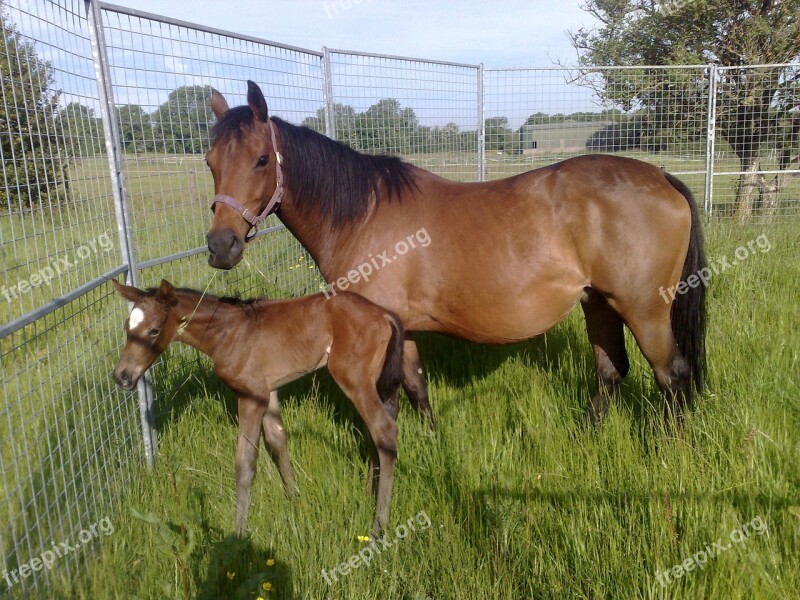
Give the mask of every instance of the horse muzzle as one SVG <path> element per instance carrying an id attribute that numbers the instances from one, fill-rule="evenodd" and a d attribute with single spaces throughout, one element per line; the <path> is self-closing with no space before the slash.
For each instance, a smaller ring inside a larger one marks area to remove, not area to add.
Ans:
<path id="1" fill-rule="evenodd" d="M 116 384 L 123 389 L 127 391 L 130 391 L 136 388 L 139 379 L 142 373 L 134 373 L 131 369 L 118 367 L 114 370 L 113 377 Z"/>
<path id="2" fill-rule="evenodd" d="M 237 265 L 241 260 L 243 256 L 244 246 L 243 241 L 230 229 L 211 232 L 207 234 L 208 247 L 209 253 L 208 262 L 211 267 L 226 270 L 230 269 Z"/>

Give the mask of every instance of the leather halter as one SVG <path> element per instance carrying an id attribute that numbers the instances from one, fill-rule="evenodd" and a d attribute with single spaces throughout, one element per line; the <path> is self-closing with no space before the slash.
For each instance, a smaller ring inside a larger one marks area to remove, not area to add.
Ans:
<path id="1" fill-rule="evenodd" d="M 211 204 L 212 212 L 217 203 L 224 204 L 232 208 L 241 215 L 244 220 L 251 226 L 244 238 L 247 243 L 255 236 L 260 225 L 267 217 L 279 208 L 284 190 L 283 177 L 283 173 L 281 167 L 283 159 L 282 154 L 278 151 L 274 124 L 271 120 L 269 121 L 272 145 L 276 156 L 276 188 L 271 198 L 261 213 L 257 216 L 249 209 L 245 207 L 234 198 L 230 196 L 222 194 L 216 194 Z"/>

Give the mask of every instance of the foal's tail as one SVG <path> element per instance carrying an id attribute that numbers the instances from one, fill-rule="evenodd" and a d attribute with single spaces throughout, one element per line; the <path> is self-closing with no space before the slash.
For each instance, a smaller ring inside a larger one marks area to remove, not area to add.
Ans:
<path id="1" fill-rule="evenodd" d="M 690 383 L 686 392 L 688 405 L 692 405 L 694 391 L 700 393 L 705 386 L 706 358 L 705 336 L 706 332 L 706 281 L 701 275 L 710 276 L 705 256 L 702 229 L 696 203 L 691 192 L 683 182 L 672 175 L 665 173 L 666 177 L 672 186 L 686 198 L 691 211 L 691 225 L 689 245 L 680 280 L 685 283 L 690 275 L 701 276 L 701 284 L 694 287 L 689 286 L 687 293 L 676 295 L 671 308 L 671 320 L 672 328 L 679 350 L 690 367 Z"/>
<path id="2" fill-rule="evenodd" d="M 400 319 L 393 313 L 387 311 L 384 315 L 391 328 L 391 336 L 386 351 L 386 355 L 383 367 L 377 381 L 377 390 L 381 400 L 385 401 L 389 397 L 397 390 L 403 378 L 403 347 L 405 335 L 404 327 Z"/>

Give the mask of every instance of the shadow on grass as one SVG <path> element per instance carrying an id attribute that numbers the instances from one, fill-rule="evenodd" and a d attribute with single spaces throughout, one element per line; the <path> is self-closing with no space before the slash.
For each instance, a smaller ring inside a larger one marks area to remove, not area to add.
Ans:
<path id="1" fill-rule="evenodd" d="M 239 538 L 232 534 L 211 546 L 208 552 L 208 566 L 205 579 L 198 586 L 197 600 L 216 600 L 223 598 L 234 600 L 248 600 L 258 596 L 279 599 L 292 599 L 296 597 L 293 587 L 291 569 L 285 562 L 274 560 L 275 553 L 269 548 L 260 548 L 254 545 L 250 538 Z"/>

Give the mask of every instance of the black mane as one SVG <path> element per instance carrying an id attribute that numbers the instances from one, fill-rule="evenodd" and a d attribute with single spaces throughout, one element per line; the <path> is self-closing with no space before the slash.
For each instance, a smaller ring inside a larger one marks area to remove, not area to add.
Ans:
<path id="1" fill-rule="evenodd" d="M 373 194 L 376 204 L 400 198 L 403 192 L 415 188 L 410 165 L 397 157 L 385 155 L 367 155 L 356 151 L 342 143 L 330 139 L 306 127 L 298 127 L 273 116 L 272 121 L 277 126 L 284 157 L 283 167 L 286 187 L 291 193 L 298 211 L 307 215 L 316 213 L 321 222 L 329 219 L 333 227 L 339 228 L 365 217 Z M 255 121 L 252 111 L 248 106 L 240 106 L 227 111 L 214 127 L 214 135 L 222 139 L 231 138 L 241 140 L 245 133 L 252 131 Z"/>

